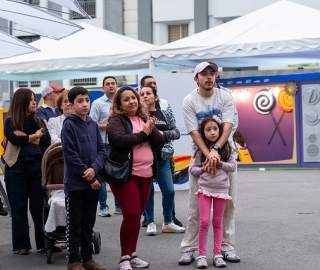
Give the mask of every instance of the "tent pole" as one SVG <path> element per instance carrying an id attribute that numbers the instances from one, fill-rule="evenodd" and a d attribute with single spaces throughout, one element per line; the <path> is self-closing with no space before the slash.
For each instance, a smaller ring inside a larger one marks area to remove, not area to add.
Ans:
<path id="1" fill-rule="evenodd" d="M 13 95 L 14 90 L 13 89 L 13 82 L 11 79 L 9 82 L 9 98 L 10 102 L 11 102 Z M 9 21 L 9 33 L 12 37 L 13 31 L 12 32 L 13 25 L 12 21 Z"/>
<path id="2" fill-rule="evenodd" d="M 155 65 L 154 58 L 151 58 L 149 61 L 149 73 L 152 77 L 154 74 Z"/>

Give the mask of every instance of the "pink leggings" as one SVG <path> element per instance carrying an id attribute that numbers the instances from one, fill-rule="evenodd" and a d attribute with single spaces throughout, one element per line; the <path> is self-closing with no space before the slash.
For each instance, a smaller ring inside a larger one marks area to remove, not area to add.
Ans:
<path id="1" fill-rule="evenodd" d="M 210 225 L 210 220 L 211 206 L 213 202 L 213 213 L 212 222 L 214 234 L 214 240 L 213 238 L 214 245 L 213 250 L 213 254 L 216 255 L 220 254 L 223 232 L 223 218 L 226 201 L 225 199 L 215 198 L 203 195 L 202 193 L 198 193 L 198 199 L 200 219 L 199 230 L 199 238 L 198 242 L 199 250 L 199 256 L 206 256 L 206 248 L 207 242 L 208 232 Z"/>
<path id="2" fill-rule="evenodd" d="M 144 211 L 146 207 L 149 196 L 151 184 L 151 178 L 145 178 L 137 176 L 132 175 L 130 180 L 125 184 L 117 184 L 110 182 L 109 184 L 113 193 L 115 197 L 119 203 L 123 214 L 123 219 L 120 230 L 121 257 L 127 255 L 131 256 L 133 252 L 136 252 L 137 245 L 140 228 L 140 222 L 141 216 Z"/>

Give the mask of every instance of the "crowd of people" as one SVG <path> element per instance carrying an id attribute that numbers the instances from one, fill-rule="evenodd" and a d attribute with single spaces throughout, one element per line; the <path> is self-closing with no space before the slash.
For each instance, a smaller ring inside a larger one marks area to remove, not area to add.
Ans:
<path id="1" fill-rule="evenodd" d="M 29 236 L 28 205 L 34 225 L 36 250 L 40 252 L 44 250 L 44 233 L 42 221 L 43 195 L 41 183 L 41 163 L 44 153 L 51 143 L 61 142 L 64 159 L 64 194 L 65 192 L 67 266 L 67 270 L 102 270 L 106 268 L 93 260 L 92 238 L 96 217 L 98 201 L 100 206 L 99 217 L 111 217 L 110 209 L 107 203 L 107 181 L 115 198 L 114 202 L 115 206 L 114 214 L 123 215 L 119 234 L 121 251 L 119 255 L 119 269 L 148 268 L 151 264 L 137 256 L 137 249 L 140 227 L 147 227 L 146 235 L 155 236 L 157 232 L 154 216 L 154 184 L 158 184 L 162 194 L 163 221 L 161 229 L 163 233 L 185 233 L 180 246 L 182 256 L 178 261 L 178 265 L 187 265 L 196 260 L 199 269 L 208 267 L 206 246 L 209 227 L 212 221 L 214 236 L 212 254 L 213 264 L 219 268 L 226 267 L 226 262 L 241 262 L 235 251 L 235 213 L 237 182 L 237 152 L 232 138 L 238 124 L 238 117 L 234 101 L 230 90 L 217 84 L 216 80 L 219 76 L 218 67 L 214 63 L 202 62 L 195 67 L 194 78 L 197 87 L 182 100 L 183 115 L 186 129 L 192 140 L 192 156 L 189 167 L 189 214 L 185 228 L 176 216 L 174 204 L 175 193 L 173 179 L 174 166 L 173 159 L 174 152 L 173 141 L 180 139 L 180 133 L 171 107 L 167 101 L 159 98 L 157 85 L 153 76 L 146 76 L 141 79 L 139 92 L 130 86 L 123 86 L 118 90 L 116 78 L 111 76 L 104 78 L 102 88 L 105 94 L 90 105 L 90 92 L 79 85 L 69 90 L 51 84 L 45 87 L 42 92 L 44 103 L 37 109 L 35 93 L 28 88 L 20 88 L 14 93 L 5 123 L 4 134 L 8 142 L 4 156 L 6 162 L 4 177 L 9 200 L 12 220 L 12 254 L 28 255 L 32 249 Z M 100 173 L 108 158 L 120 164 L 130 160 L 130 173 L 127 183 L 121 183 L 101 178 Z M 0 200 L 1 215 L 7 215 Z M 211 206 L 214 213 L 210 218 Z M 139 223 L 144 214 L 144 222 Z"/>

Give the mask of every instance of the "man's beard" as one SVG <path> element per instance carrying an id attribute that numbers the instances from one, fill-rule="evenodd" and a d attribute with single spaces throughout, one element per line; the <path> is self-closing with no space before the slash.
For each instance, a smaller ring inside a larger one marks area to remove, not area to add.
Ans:
<path id="1" fill-rule="evenodd" d="M 208 86 L 204 85 L 202 88 L 207 91 L 211 91 L 214 87 L 212 84 L 212 86 Z"/>

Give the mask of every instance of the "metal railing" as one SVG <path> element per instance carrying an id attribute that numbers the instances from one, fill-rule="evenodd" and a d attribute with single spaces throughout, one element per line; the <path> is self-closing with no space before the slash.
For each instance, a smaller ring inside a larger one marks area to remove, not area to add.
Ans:
<path id="1" fill-rule="evenodd" d="M 17 83 L 17 87 L 20 88 L 36 87 L 40 87 L 41 85 L 41 81 L 18 81 Z"/>
<path id="2" fill-rule="evenodd" d="M 96 85 L 97 83 L 97 78 L 84 78 L 80 79 L 75 79 L 71 80 L 70 84 L 73 86 L 77 86 L 90 85 Z"/>
<path id="3" fill-rule="evenodd" d="M 97 17 L 96 16 L 96 1 L 94 0 L 78 0 L 78 2 L 82 8 L 87 14 L 93 18 Z M 82 15 L 79 14 L 79 13 L 72 11 L 71 12 L 70 19 L 83 19 Z"/>
<path id="4" fill-rule="evenodd" d="M 18 81 L 17 83 L 17 87 L 21 88 L 25 88 L 29 86 L 28 83 L 28 81 Z"/>

